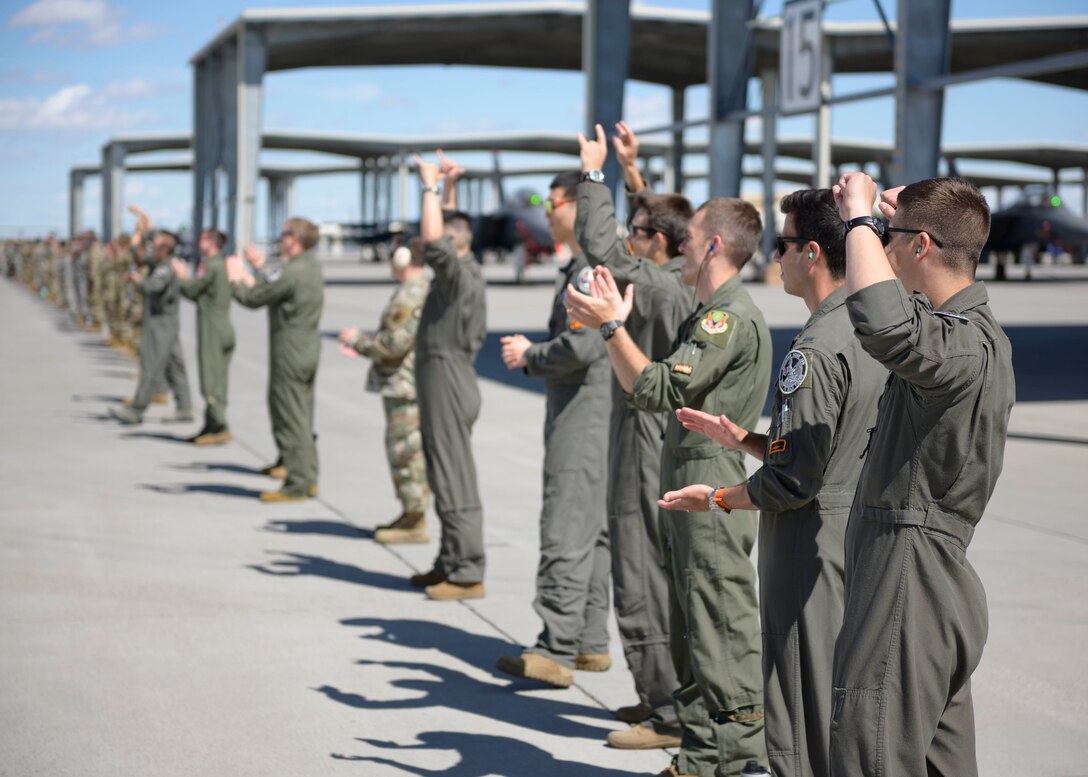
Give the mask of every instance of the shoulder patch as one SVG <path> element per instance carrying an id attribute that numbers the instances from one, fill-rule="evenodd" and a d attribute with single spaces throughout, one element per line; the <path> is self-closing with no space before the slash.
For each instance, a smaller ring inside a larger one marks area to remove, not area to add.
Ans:
<path id="1" fill-rule="evenodd" d="M 779 389 L 783 394 L 788 395 L 793 393 L 805 383 L 809 376 L 809 367 L 807 358 L 803 351 L 791 350 L 787 354 L 782 364 L 778 383 Z"/>
<path id="2" fill-rule="evenodd" d="M 728 331 L 730 326 L 730 314 L 724 310 L 710 310 L 700 322 L 700 327 L 709 334 L 722 334 Z"/>
<path id="3" fill-rule="evenodd" d="M 587 266 L 580 271 L 577 278 L 577 289 L 584 294 L 589 294 L 590 290 L 590 283 L 593 278 L 593 269 Z"/>

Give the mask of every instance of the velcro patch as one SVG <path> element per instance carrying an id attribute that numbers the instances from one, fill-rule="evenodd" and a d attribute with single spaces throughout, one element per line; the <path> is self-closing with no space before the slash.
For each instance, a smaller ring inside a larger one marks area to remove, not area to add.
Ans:
<path id="1" fill-rule="evenodd" d="M 771 441 L 769 448 L 769 454 L 777 454 L 784 453 L 787 448 L 787 441 L 781 438 Z"/>
<path id="2" fill-rule="evenodd" d="M 779 390 L 786 395 L 791 394 L 804 384 L 809 375 L 809 365 L 804 352 L 797 350 L 790 350 L 786 356 L 781 366 L 779 381 Z"/>
<path id="3" fill-rule="evenodd" d="M 693 369 L 691 365 L 678 363 L 673 366 L 673 372 L 688 375 L 692 374 Z"/>
<path id="4" fill-rule="evenodd" d="M 730 314 L 723 310 L 710 310 L 700 323 L 701 328 L 709 334 L 723 334 L 729 330 Z"/>
<path id="5" fill-rule="evenodd" d="M 571 320 L 569 324 L 570 330 L 575 331 L 584 327 L 585 325 L 580 322 Z"/>

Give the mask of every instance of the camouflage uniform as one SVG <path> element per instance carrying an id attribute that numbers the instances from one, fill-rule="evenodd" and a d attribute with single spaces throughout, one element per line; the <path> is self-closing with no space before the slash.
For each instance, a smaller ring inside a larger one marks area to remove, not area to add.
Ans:
<path id="1" fill-rule="evenodd" d="M 104 304 L 104 277 L 106 265 L 100 243 L 93 241 L 87 250 L 87 270 L 89 283 L 88 296 L 88 303 L 90 318 L 90 324 L 95 327 L 100 327 L 105 321 Z"/>
<path id="2" fill-rule="evenodd" d="M 422 305 L 429 288 L 429 280 L 422 275 L 401 284 L 383 311 L 380 330 L 372 334 L 360 334 L 351 344 L 356 351 L 372 360 L 365 388 L 382 396 L 387 421 L 385 446 L 395 488 L 405 513 L 422 513 L 426 510 L 430 493 L 426 475 L 415 383 L 415 357 L 414 346 Z"/>

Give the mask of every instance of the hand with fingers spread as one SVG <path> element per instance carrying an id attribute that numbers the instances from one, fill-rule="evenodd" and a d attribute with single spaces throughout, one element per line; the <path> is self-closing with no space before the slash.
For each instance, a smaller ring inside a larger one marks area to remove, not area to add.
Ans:
<path id="1" fill-rule="evenodd" d="M 668 492 L 657 502 L 658 506 L 673 511 L 696 512 L 710 512 L 709 499 L 715 489 L 707 485 L 696 484 L 687 486 L 679 490 Z"/>
<path id="2" fill-rule="evenodd" d="M 582 171 L 601 170 L 606 160 L 608 152 L 607 140 L 602 125 L 596 123 L 595 128 L 596 137 L 592 140 L 587 140 L 584 134 L 579 132 L 577 136 L 579 142 Z"/>
<path id="3" fill-rule="evenodd" d="M 517 334 L 518 335 L 506 336 L 501 338 L 503 360 L 508 369 L 515 369 L 525 367 L 526 363 L 525 353 L 531 345 L 531 341 L 523 335 Z"/>
<path id="4" fill-rule="evenodd" d="M 735 450 L 744 448 L 746 440 L 750 433 L 734 423 L 725 415 L 716 416 L 691 408 L 684 407 L 676 411 L 677 420 L 687 429 L 703 435 L 724 447 Z"/>
<path id="5" fill-rule="evenodd" d="M 190 276 L 190 271 L 187 263 L 174 257 L 171 261 L 171 267 L 173 272 L 176 277 L 182 280 L 187 280 Z"/>
<path id="6" fill-rule="evenodd" d="M 253 244 L 247 244 L 243 251 L 243 255 L 246 262 L 255 269 L 259 270 L 263 267 L 266 261 L 266 255 Z"/>
<path id="7" fill-rule="evenodd" d="M 633 304 L 634 284 L 629 284 L 622 296 L 614 279 L 607 267 L 599 267 L 594 270 L 594 276 L 590 283 L 590 295 L 585 295 L 569 284 L 567 288 L 567 311 L 571 318 L 587 326 L 598 327 L 607 322 L 615 320 L 625 321 L 629 315 Z"/>

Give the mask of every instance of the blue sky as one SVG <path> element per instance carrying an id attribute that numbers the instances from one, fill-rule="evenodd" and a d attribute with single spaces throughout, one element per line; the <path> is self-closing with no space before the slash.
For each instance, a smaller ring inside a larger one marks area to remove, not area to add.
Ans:
<path id="1" fill-rule="evenodd" d="M 37 0 L 31 3 L 2 1 L 0 37 L 0 235 L 67 230 L 67 172 L 72 165 L 98 162 L 102 143 L 115 133 L 191 129 L 190 57 L 245 8 L 327 6 L 328 2 L 245 3 L 202 0 L 158 4 L 103 0 Z M 268 128 L 415 135 L 517 130 L 569 131 L 572 136 L 581 128 L 583 84 L 579 73 L 420 66 L 289 71 L 265 77 L 264 127 Z M 951 144 L 1039 141 L 1088 143 L 1088 93 L 1015 81 L 993 81 L 950 88 L 946 97 L 944 141 Z M 176 226 L 189 222 L 190 178 L 182 173 L 130 175 L 126 181 L 126 201 L 140 203 L 163 224 Z M 359 195 L 356 177 L 341 175 L 301 180 L 296 193 L 296 211 L 317 220 L 359 220 Z M 885 99 L 834 109 L 833 136 L 891 142 L 893 101 Z M 670 93 L 662 87 L 630 82 L 625 97 L 625 115 L 635 128 L 668 122 Z M 1008 0 L 952 0 L 953 18 L 995 18 L 1024 15 L 1025 3 Z M 825 18 L 837 21 L 877 20 L 873 0 L 842 0 L 828 7 Z M 1047 0 L 1029 5 L 1036 16 L 1085 14 L 1084 0 Z M 336 158 L 281 152 L 264 154 L 265 162 L 287 165 L 338 163 Z M 85 226 L 98 226 L 99 184 L 93 178 L 86 187 Z M 890 82 L 890 77 L 836 78 L 836 93 Z M 706 88 L 688 89 L 687 112 L 692 118 L 706 115 Z M 781 136 L 812 133 L 810 117 L 779 122 Z M 705 0 L 657 0 L 648 6 L 707 9 Z M 503 163 L 514 167 L 540 160 L 504 154 Z M 781 10 L 781 0 L 765 0 L 762 13 L 771 17 Z M 1079 210 L 1082 193 L 1067 186 L 1066 200 Z M 511 185 L 542 188 L 547 180 L 522 179 Z M 259 189 L 258 228 L 263 229 L 264 189 Z M 687 193 L 696 200 L 706 192 L 696 184 Z M 894 19 L 895 0 L 884 0 L 886 11 Z M 483 157 L 464 156 L 464 162 L 485 164 Z M 390 6 L 389 0 L 352 5 Z"/>

